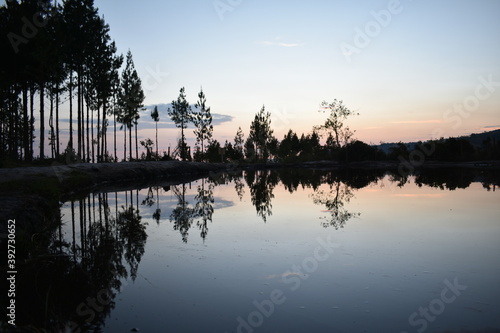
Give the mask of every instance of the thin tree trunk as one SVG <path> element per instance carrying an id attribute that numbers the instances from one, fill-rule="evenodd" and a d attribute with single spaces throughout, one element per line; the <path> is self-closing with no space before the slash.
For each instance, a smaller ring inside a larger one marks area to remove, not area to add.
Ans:
<path id="1" fill-rule="evenodd" d="M 158 134 L 157 121 L 155 121 L 156 133 L 156 156 L 158 159 Z"/>
<path id="2" fill-rule="evenodd" d="M 86 116 L 87 119 L 86 124 L 86 159 L 87 157 L 86 161 L 89 162 L 90 162 L 90 141 L 89 143 L 90 137 L 89 133 L 90 131 L 89 125 L 90 119 L 90 108 L 88 104 L 86 106 L 87 115 Z"/>
<path id="3" fill-rule="evenodd" d="M 116 113 L 114 109 L 113 111 L 113 115 L 114 133 L 114 137 L 113 141 L 114 145 L 114 157 L 115 163 L 117 160 L 117 155 L 116 138 Z"/>
<path id="4" fill-rule="evenodd" d="M 123 127 L 124 131 L 124 161 L 126 161 L 126 129 L 127 127 L 124 123 Z"/>
<path id="5" fill-rule="evenodd" d="M 54 120 L 54 85 L 52 85 L 50 92 L 50 110 L 49 117 L 50 137 L 49 142 L 51 149 L 51 158 L 53 159 L 55 156 L 55 141 Z"/>
<path id="6" fill-rule="evenodd" d="M 30 153 L 29 137 L 30 139 L 29 130 L 29 126 L 28 105 L 28 88 L 25 86 L 23 89 L 23 136 L 24 154 L 25 158 L 27 161 L 31 161 Z"/>
<path id="7" fill-rule="evenodd" d="M 102 227 L 102 195 L 100 192 L 98 195 L 99 217 L 99 223 L 100 227 Z M 102 228 L 100 228 L 99 229 L 102 236 Z"/>
<path id="8" fill-rule="evenodd" d="M 81 106 L 81 70 L 78 71 L 77 86 L 77 136 L 78 140 L 77 141 L 78 146 L 77 149 L 77 154 L 80 159 L 82 158 L 82 142 L 81 137 L 82 133 L 81 128 L 82 120 L 81 111 L 82 113 Z"/>
<path id="9" fill-rule="evenodd" d="M 97 145 L 97 162 L 99 162 L 101 161 L 100 152 L 100 138 L 101 134 L 100 119 L 100 107 L 98 107 L 97 110 L 97 137 L 96 141 Z"/>
<path id="10" fill-rule="evenodd" d="M 69 91 L 69 118 L 70 116 L 69 122 L 70 128 L 69 126 L 70 135 L 68 147 L 69 146 L 71 150 L 73 148 L 73 102 L 72 97 L 73 99 L 73 83 L 72 85 L 73 79 L 73 74 L 72 70 L 70 74 Z"/>
<path id="11" fill-rule="evenodd" d="M 15 110 L 13 110 L 14 118 L 14 139 L 15 155 L 16 159 L 21 159 L 22 161 L 22 149 L 20 143 L 22 140 L 22 133 L 20 133 L 20 128 L 21 114 L 18 114 L 19 111 L 19 107 L 17 99 L 17 92 L 16 90 L 16 95 Z"/>
<path id="12" fill-rule="evenodd" d="M 59 156 L 60 154 L 60 145 L 59 126 L 59 88 L 60 90 L 59 83 L 57 84 L 56 97 L 56 112 L 55 110 L 56 118 L 56 155 Z"/>
<path id="13" fill-rule="evenodd" d="M 94 140 L 94 119 L 93 112 L 92 110 L 91 125 L 91 139 L 92 143 L 91 147 L 92 159 L 92 163 L 95 163 L 95 157 Z"/>
<path id="14" fill-rule="evenodd" d="M 33 146 L 34 140 L 34 124 L 35 120 L 34 115 L 34 89 L 32 85 L 30 88 L 30 134 L 29 132 L 30 138 L 30 153 L 29 155 L 31 159 L 33 158 L 34 154 L 34 150 Z"/>
<path id="15" fill-rule="evenodd" d="M 45 135 L 44 110 L 44 95 L 45 89 L 43 81 L 39 86 L 40 88 L 40 97 L 39 95 L 40 101 L 40 111 L 39 109 L 40 115 L 40 159 L 44 159 L 45 158 L 44 147 L 45 141 L 44 143 Z"/>
<path id="16" fill-rule="evenodd" d="M 8 117 L 7 127 L 8 131 L 7 140 L 7 147 L 8 155 L 15 158 L 16 153 L 15 134 L 16 130 L 15 121 L 16 116 L 15 111 L 16 107 L 15 103 L 16 102 L 11 99 L 9 99 L 8 104 L 8 113 L 7 117 Z"/>
<path id="17" fill-rule="evenodd" d="M 88 228 L 93 229 L 95 223 L 92 217 L 92 209 L 91 194 L 89 194 L 87 198 L 87 202 L 88 202 L 87 206 L 88 224 Z M 91 247 L 89 247 L 90 252 L 92 255 L 92 257 L 90 257 L 90 262 L 96 262 L 94 261 L 95 255 L 94 257 L 96 245 L 95 242 L 91 242 Z"/>
<path id="18" fill-rule="evenodd" d="M 104 159 L 106 151 L 106 135 L 107 137 L 106 130 L 107 129 L 106 122 L 106 117 L 107 107 L 105 99 L 103 102 L 103 109 L 102 124 L 101 129 L 102 127 L 102 133 L 101 138 L 102 136 L 101 151 L 102 161 L 104 161 Z"/>
<path id="19" fill-rule="evenodd" d="M 137 215 L 139 212 L 139 190 L 136 190 L 136 205 Z"/>
<path id="20" fill-rule="evenodd" d="M 184 139 L 184 130 L 183 128 L 184 124 L 182 121 L 181 126 L 181 145 L 180 149 L 181 159 L 183 161 L 185 161 L 185 155 L 184 148 L 185 150 Z"/>
<path id="21" fill-rule="evenodd" d="M 105 225 L 105 229 L 106 235 L 109 235 L 109 212 L 110 214 L 108 198 L 108 193 L 104 193 L 104 213 Z"/>
<path id="22" fill-rule="evenodd" d="M 81 87 L 80 107 L 81 113 L 81 147 L 82 154 L 81 158 L 83 162 L 87 160 L 85 140 L 85 102 L 84 97 L 85 91 L 85 87 L 81 79 L 80 83 Z"/>
<path id="23" fill-rule="evenodd" d="M 129 149 L 130 161 L 132 161 L 132 127 L 129 127 Z"/>
<path id="24" fill-rule="evenodd" d="M 75 224 L 74 205 L 74 201 L 71 201 L 71 213 L 72 231 L 72 247 L 73 257 L 76 263 L 76 237 Z"/>
<path id="25" fill-rule="evenodd" d="M 137 127 L 138 124 L 136 123 L 134 127 L 135 127 L 135 137 L 136 153 L 136 160 L 138 160 L 138 142 Z"/>
<path id="26" fill-rule="evenodd" d="M 80 238 L 81 258 L 85 268 L 86 259 L 85 250 L 85 240 L 84 219 L 84 211 L 83 206 L 84 204 L 82 199 L 79 199 L 78 204 L 79 211 L 80 225 Z"/>

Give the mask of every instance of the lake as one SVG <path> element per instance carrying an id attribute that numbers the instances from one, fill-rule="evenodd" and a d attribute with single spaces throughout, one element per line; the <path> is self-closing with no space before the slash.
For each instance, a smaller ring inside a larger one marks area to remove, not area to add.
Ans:
<path id="1" fill-rule="evenodd" d="M 47 251 L 27 266 L 19 282 L 24 291 L 17 302 L 27 301 L 25 312 L 18 320 L 76 332 L 96 331 L 111 332 L 286 332 L 460 332 L 498 332 L 500 328 L 500 190 L 480 174 L 459 170 L 434 170 L 406 177 L 385 172 L 284 169 L 277 171 L 249 171 L 215 175 L 186 184 L 166 185 L 107 193 L 95 193 L 66 202 L 60 207 L 61 224 L 44 243 Z"/>

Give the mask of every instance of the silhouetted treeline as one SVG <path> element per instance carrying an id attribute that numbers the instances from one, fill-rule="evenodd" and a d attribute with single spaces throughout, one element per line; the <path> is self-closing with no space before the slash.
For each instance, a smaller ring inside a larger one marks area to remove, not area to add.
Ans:
<path id="1" fill-rule="evenodd" d="M 105 162 L 118 161 L 117 132 L 123 130 L 123 160 L 144 159 L 150 160 L 171 159 L 170 151 L 160 157 L 158 149 L 158 128 L 159 114 L 156 108 L 150 115 L 156 124 L 156 140 L 146 139 L 140 142 L 146 152 L 139 155 L 138 124 L 145 96 L 129 50 L 125 58 L 117 53 L 117 48 L 110 35 L 110 28 L 99 14 L 93 0 L 64 0 L 61 4 L 47 0 L 8 0 L 0 9 L 0 43 L 2 60 L 0 66 L 0 163 L 6 159 L 29 161 L 48 157 L 62 161 Z M 181 159 L 214 162 L 231 162 L 262 163 L 273 162 L 288 163 L 323 160 L 352 161 L 410 160 L 417 155 L 424 156 L 426 160 L 461 161 L 500 159 L 500 145 L 494 136 L 473 144 L 464 138 L 453 138 L 420 142 L 410 149 L 408 145 L 400 143 L 386 152 L 355 139 L 355 132 L 347 126 L 346 121 L 357 114 L 343 105 L 342 101 L 323 102 L 318 111 L 329 114 L 323 125 L 316 126 L 308 133 L 299 134 L 291 129 L 281 140 L 275 136 L 271 121 L 271 114 L 263 106 L 250 124 L 247 138 L 239 127 L 233 141 L 219 142 L 213 138 L 212 114 L 203 90 L 199 92 L 197 101 L 193 108 L 188 104 L 184 86 L 167 114 L 181 131 L 172 156 Z M 196 143 L 193 149 L 187 145 L 185 130 L 190 122 L 195 126 L 194 135 Z M 69 119 L 62 117 L 62 104 L 69 112 Z M 46 146 L 50 147 L 50 152 L 44 150 Z M 107 135 L 112 128 L 113 136 Z M 107 143 L 111 136 L 113 144 Z"/>
<path id="2" fill-rule="evenodd" d="M 64 156 L 66 161 L 78 160 L 88 162 L 117 160 L 116 141 L 117 122 L 125 132 L 129 131 L 129 154 L 132 159 L 132 128 L 137 129 L 137 122 L 144 97 L 139 78 L 133 64 L 131 51 L 127 53 L 126 66 L 120 78 L 119 72 L 124 57 L 116 54 L 116 47 L 109 34 L 109 27 L 94 6 L 93 0 L 65 0 L 60 4 L 47 0 L 8 0 L 5 5 L 0 7 L 0 43 L 2 54 L 0 65 L 0 153 L 2 157 L 17 160 L 32 161 L 37 155 L 40 159 Z M 114 154 L 109 152 L 107 131 L 112 119 L 114 134 Z M 64 103 L 69 109 L 69 119 L 61 119 L 61 107 Z M 137 159 L 137 130 L 135 134 L 136 157 Z M 33 147 L 37 134 L 39 147 Z M 48 141 L 51 152 L 44 151 Z M 44 122 L 48 114 L 48 123 Z"/>
<path id="3" fill-rule="evenodd" d="M 319 137 L 316 132 L 306 135 L 302 134 L 299 139 L 296 133 L 290 130 L 281 141 L 276 140 L 267 161 L 283 163 L 294 163 L 312 161 L 330 160 L 343 162 L 364 161 L 392 161 L 411 160 L 416 153 L 420 153 L 428 161 L 436 161 L 459 162 L 485 160 L 500 160 L 500 143 L 491 138 L 487 139 L 479 146 L 475 146 L 465 139 L 452 138 L 420 142 L 412 149 L 409 144 L 401 143 L 395 145 L 387 153 L 375 146 L 356 140 L 342 147 L 331 146 L 320 143 Z M 244 154 L 234 148 L 234 143 L 226 142 L 223 146 L 215 139 L 208 147 L 206 155 L 208 161 L 213 162 L 264 162 L 255 157 L 255 152 L 251 149 L 246 148 Z M 220 153 L 222 147 L 224 154 Z"/>

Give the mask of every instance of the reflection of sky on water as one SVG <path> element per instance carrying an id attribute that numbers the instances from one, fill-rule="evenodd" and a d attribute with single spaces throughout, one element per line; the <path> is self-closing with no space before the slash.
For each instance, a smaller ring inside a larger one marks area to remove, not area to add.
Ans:
<path id="1" fill-rule="evenodd" d="M 428 322 L 429 332 L 450 329 L 499 327 L 500 265 L 498 258 L 500 247 L 500 223 L 498 219 L 498 192 L 488 192 L 478 183 L 472 183 L 470 187 L 453 191 L 418 186 L 412 182 L 401 188 L 394 186 L 385 178 L 377 184 L 353 191 L 354 197 L 343 207 L 359 216 L 348 221 L 342 229 L 322 228 L 321 218 L 332 214 L 323 206 L 314 204 L 312 199 L 313 189 L 300 187 L 292 194 L 279 184 L 273 189 L 272 212 L 265 223 L 256 213 L 247 185 L 242 200 L 236 196 L 233 183 L 213 188 L 214 211 L 207 238 L 203 241 L 195 224 L 189 231 L 188 242 L 184 244 L 178 231 L 173 229 L 169 217 L 178 201 L 171 191 L 159 193 L 162 218 L 159 224 L 151 218 L 157 206 L 140 206 L 140 212 L 147 223 L 148 239 L 135 282 L 128 282 L 116 299 L 116 306 L 106 324 L 106 331 L 127 331 L 136 326 L 142 331 L 207 332 L 236 332 L 239 317 L 246 319 L 256 308 L 254 303 L 268 300 L 273 289 L 281 290 L 286 298 L 255 332 L 326 332 L 401 331 L 416 332 L 420 325 L 410 326 L 408 319 L 411 314 L 440 296 L 447 280 L 457 280 L 468 288 L 432 322 Z M 339 246 L 306 278 L 294 269 L 313 256 L 319 240 L 329 238 Z M 186 189 L 186 201 L 193 205 L 199 180 Z M 291 281 L 300 281 L 300 286 L 293 291 Z M 146 189 L 139 192 L 140 202 L 147 193 Z M 318 190 L 328 191 L 330 187 L 324 183 Z M 123 194 L 118 194 L 119 200 L 123 205 Z"/>

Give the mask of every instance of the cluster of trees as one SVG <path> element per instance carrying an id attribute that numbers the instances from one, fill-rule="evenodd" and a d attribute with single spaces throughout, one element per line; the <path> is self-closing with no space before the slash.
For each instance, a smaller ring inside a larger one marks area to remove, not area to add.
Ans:
<path id="1" fill-rule="evenodd" d="M 354 133 L 345 123 L 349 117 L 357 114 L 346 107 L 342 101 L 335 100 L 331 103 L 322 102 L 320 112 L 328 112 L 329 114 L 323 125 L 314 127 L 311 133 L 298 135 L 291 128 L 281 141 L 275 137 L 271 124 L 271 114 L 265 110 L 264 105 L 251 122 L 249 136 L 245 139 L 241 128 L 238 129 L 233 142 L 226 141 L 223 145 L 216 140 L 210 140 L 204 156 L 207 161 L 216 162 L 230 162 L 239 161 L 264 163 L 269 161 L 280 162 L 298 162 L 331 159 L 347 159 L 349 154 L 353 154 L 353 158 L 358 158 L 362 152 L 362 158 L 376 159 L 379 152 L 374 148 L 359 141 L 352 140 Z M 326 145 L 320 143 L 326 136 Z"/>
<path id="2" fill-rule="evenodd" d="M 181 87 L 177 100 L 172 100 L 172 107 L 167 110 L 170 117 L 174 122 L 181 132 L 174 155 L 178 156 L 182 160 L 192 160 L 190 148 L 187 144 L 184 131 L 191 122 L 195 127 L 194 133 L 196 138 L 195 153 L 194 152 L 195 159 L 201 161 L 205 159 L 205 142 L 210 143 L 212 138 L 213 133 L 212 116 L 209 108 L 206 104 L 206 97 L 202 88 L 198 95 L 198 101 L 196 102 L 194 111 L 186 99 L 185 88 Z"/>
<path id="3" fill-rule="evenodd" d="M 411 154 L 419 153 L 421 156 L 425 156 L 428 160 L 456 162 L 484 160 L 496 160 L 500 159 L 500 143 L 493 137 L 488 137 L 479 145 L 473 145 L 470 141 L 465 138 L 443 138 L 436 140 L 432 140 L 425 142 L 420 141 L 414 145 L 413 149 L 409 144 L 400 143 L 391 148 L 385 158 L 392 160 L 405 159 L 407 160 L 411 158 Z"/>
<path id="4" fill-rule="evenodd" d="M 219 162 L 256 162 L 264 163 L 270 161 L 291 162 L 328 159 L 336 156 L 333 152 L 349 145 L 354 132 L 345 125 L 345 120 L 350 116 L 356 114 L 345 107 L 342 102 L 336 100 L 332 103 L 323 102 L 320 111 L 328 110 L 330 114 L 324 125 L 314 127 L 312 133 L 298 136 L 291 128 L 281 141 L 275 137 L 271 124 L 271 114 L 265 110 L 265 106 L 257 113 L 250 125 L 249 135 L 246 139 L 240 126 L 232 142 L 227 141 L 222 144 L 213 138 L 212 118 L 209 107 L 206 107 L 206 98 L 202 90 L 198 95 L 199 99 L 195 106 L 196 110 L 192 110 L 186 99 L 184 88 L 181 88 L 179 97 L 176 101 L 172 101 L 172 109 L 168 110 L 169 115 L 181 131 L 181 135 L 176 148 L 176 155 L 183 160 L 192 160 L 189 147 L 187 146 L 184 131 L 189 123 L 194 123 L 196 142 L 193 158 L 198 161 Z M 320 143 L 322 136 L 328 134 L 326 147 Z"/>
<path id="5" fill-rule="evenodd" d="M 173 110 L 169 110 L 170 116 L 181 130 L 181 137 L 177 146 L 177 156 L 184 160 L 191 160 L 190 150 L 186 143 L 184 131 L 190 121 L 195 125 L 196 146 L 194 155 L 194 159 L 198 161 L 219 162 L 238 162 L 265 163 L 269 161 L 287 163 L 326 160 L 349 161 L 399 161 L 403 159 L 409 159 L 417 151 L 421 152 L 428 160 L 449 161 L 466 161 L 486 159 L 500 159 L 500 144 L 493 138 L 486 138 L 479 147 L 464 138 L 451 138 L 419 142 L 414 145 L 400 142 L 392 147 L 386 152 L 374 146 L 353 138 L 355 133 L 346 124 L 348 118 L 359 114 L 345 107 L 342 101 L 335 100 L 331 103 L 322 102 L 319 112 L 329 113 L 323 125 L 313 127 L 310 133 L 299 135 L 291 129 L 284 136 L 281 141 L 275 137 L 271 122 L 271 114 L 265 110 L 265 106 L 257 113 L 250 125 L 249 136 L 245 139 L 241 126 L 237 131 L 233 142 L 226 141 L 222 144 L 213 138 L 210 109 L 205 107 L 206 98 L 202 90 L 199 94 L 199 100 L 196 105 L 196 111 L 191 109 L 185 98 L 184 88 L 182 88 L 178 100 L 172 102 Z"/>
<path id="6" fill-rule="evenodd" d="M 212 130 L 210 108 L 205 108 L 205 97 L 202 90 L 199 95 L 200 100 L 196 105 L 199 110 L 193 112 L 185 100 L 184 87 L 181 92 L 178 100 L 172 102 L 173 108 L 180 111 L 170 113 L 172 118 L 181 129 L 181 138 L 177 146 L 178 155 L 184 160 L 191 159 L 183 131 L 191 120 L 197 129 L 195 131 L 197 142 L 194 158 L 199 161 L 220 162 L 250 162 L 265 163 L 269 161 L 289 163 L 324 160 L 353 161 L 377 161 L 409 159 L 415 150 L 425 153 L 429 160 L 450 161 L 465 161 L 483 159 L 500 159 L 500 144 L 490 138 L 484 141 L 481 146 L 474 146 L 464 138 L 453 138 L 419 142 L 412 148 L 411 144 L 398 143 L 385 152 L 377 147 L 352 138 L 355 132 L 346 125 L 348 118 L 359 114 L 345 107 L 342 101 L 336 100 L 330 103 L 326 102 L 321 103 L 320 112 L 329 113 L 323 125 L 313 127 L 311 133 L 299 135 L 291 129 L 284 136 L 281 141 L 275 137 L 271 124 L 271 114 L 265 110 L 265 106 L 256 114 L 250 125 L 249 134 L 245 141 L 243 130 L 239 128 L 232 143 L 227 141 L 223 144 L 212 138 Z M 207 143 L 206 150 L 203 145 L 204 139 Z M 179 119 L 179 114 L 184 117 Z"/>
<path id="7" fill-rule="evenodd" d="M 87 162 L 117 160 L 116 135 L 118 122 L 124 132 L 125 142 L 127 130 L 129 143 L 128 152 L 132 159 L 132 131 L 135 127 L 136 158 L 138 158 L 137 123 L 144 98 L 141 82 L 135 69 L 130 50 L 126 57 L 126 65 L 120 76 L 119 72 L 124 60 L 122 55 L 118 55 L 115 43 L 111 40 L 109 27 L 94 6 L 93 0 L 66 0 L 61 4 L 47 0 L 9 0 L 0 9 L 0 42 L 3 58 L 0 64 L 0 153 L 13 159 L 31 161 L 38 155 L 40 159 L 65 155 Z M 64 144 L 61 137 L 62 130 L 60 112 L 62 103 L 69 103 L 69 133 L 65 151 L 60 151 Z M 107 132 L 111 117 L 113 121 L 114 155 L 108 153 Z M 38 132 L 39 150 L 35 150 L 35 119 L 39 120 Z M 48 138 L 51 153 L 45 152 L 45 143 Z M 45 119 L 47 111 L 49 121 L 47 139 Z M 125 143 L 123 155 L 126 159 L 127 147 Z M 38 103 L 38 115 L 34 112 Z"/>

